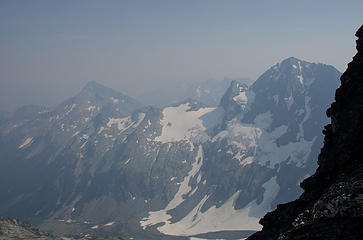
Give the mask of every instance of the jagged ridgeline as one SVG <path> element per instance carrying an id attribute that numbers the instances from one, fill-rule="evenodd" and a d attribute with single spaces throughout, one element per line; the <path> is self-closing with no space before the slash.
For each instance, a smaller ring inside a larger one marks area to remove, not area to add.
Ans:
<path id="1" fill-rule="evenodd" d="M 189 239 L 190 235 L 206 238 L 242 238 L 262 228 L 258 221 L 268 211 L 275 208 L 275 204 L 290 201 L 302 193 L 298 183 L 315 171 L 315 160 L 324 141 L 320 131 L 328 121 L 324 112 L 331 102 L 341 74 L 332 66 L 307 62 L 294 58 L 289 58 L 270 68 L 250 86 L 233 80 L 217 107 L 209 107 L 191 98 L 161 109 L 144 106 L 131 98 L 95 83 L 90 83 L 76 96 L 51 109 L 28 106 L 10 116 L 2 117 L 0 123 L 0 192 L 0 214 L 20 218 L 36 224 L 42 229 L 59 233 L 91 235 L 110 234 L 141 239 Z"/>
<path id="2" fill-rule="evenodd" d="M 327 115 L 331 118 L 331 123 L 325 126 L 324 133 L 324 145 L 318 158 L 318 168 L 314 175 L 302 182 L 301 186 L 306 191 L 296 200 L 286 204 L 279 205 L 276 210 L 266 215 L 260 222 L 263 226 L 263 231 L 257 233 L 247 239 L 254 240 L 267 240 L 271 239 L 288 240 L 322 239 L 327 240 L 351 240 L 362 239 L 363 233 L 363 163 L 361 153 L 363 146 L 363 127 L 362 123 L 363 113 L 363 24 L 356 34 L 358 38 L 356 47 L 358 51 L 341 77 L 341 86 L 336 90 L 335 101 L 327 111 Z"/>

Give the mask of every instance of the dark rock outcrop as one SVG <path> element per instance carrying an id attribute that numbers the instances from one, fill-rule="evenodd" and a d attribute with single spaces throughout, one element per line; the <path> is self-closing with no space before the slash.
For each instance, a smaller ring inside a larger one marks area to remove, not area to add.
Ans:
<path id="1" fill-rule="evenodd" d="M 70 237 L 54 236 L 51 234 L 43 232 L 31 225 L 27 223 L 17 219 L 12 218 L 8 218 L 0 216 L 0 240 L 9 240 L 13 239 L 20 240 L 30 240 L 28 239 L 37 240 L 77 240 L 106 240 L 104 239 L 111 240 L 122 240 L 122 238 L 114 237 L 109 237 L 105 236 L 101 237 L 91 237 L 87 236 L 77 237 Z"/>
<path id="2" fill-rule="evenodd" d="M 331 118 L 331 124 L 326 125 L 323 131 L 325 135 L 324 145 L 318 158 L 318 168 L 315 174 L 301 183 L 304 192 L 299 199 L 289 203 L 278 205 L 276 210 L 267 214 L 259 221 L 263 226 L 263 230 L 249 237 L 248 240 L 291 239 L 322 239 L 326 240 L 361 239 L 363 235 L 363 162 L 362 158 L 363 140 L 363 38 L 363 24 L 356 33 L 357 38 L 357 53 L 341 78 L 341 86 L 336 92 L 335 101 L 327 111 L 327 115 Z"/>
<path id="3" fill-rule="evenodd" d="M 16 219 L 7 218 L 3 217 L 0 216 L 0 239 L 2 240 L 13 239 L 32 239 L 53 240 L 59 240 L 68 239 L 70 240 L 74 238 L 58 238 L 42 232 L 39 229 L 35 228 L 29 224 Z"/>

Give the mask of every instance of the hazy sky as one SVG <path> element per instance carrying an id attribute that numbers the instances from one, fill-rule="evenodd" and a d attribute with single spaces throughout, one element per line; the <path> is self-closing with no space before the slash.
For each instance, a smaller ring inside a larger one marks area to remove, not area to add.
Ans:
<path id="1" fill-rule="evenodd" d="M 255 79 L 271 66 L 285 58 L 292 56 L 305 60 L 330 64 L 343 71 L 355 52 L 355 40 L 354 33 L 363 22 L 363 1 L 335 0 L 271 1 L 217 0 L 152 0 L 108 1 L 77 0 L 37 1 L 0 0 L 0 110 L 11 110 L 25 104 L 53 105 L 77 93 L 89 81 L 96 81 L 132 96 L 136 96 L 161 86 L 184 81 L 202 81 L 211 78 L 222 79 L 226 77 L 236 78 L 245 77 Z"/>

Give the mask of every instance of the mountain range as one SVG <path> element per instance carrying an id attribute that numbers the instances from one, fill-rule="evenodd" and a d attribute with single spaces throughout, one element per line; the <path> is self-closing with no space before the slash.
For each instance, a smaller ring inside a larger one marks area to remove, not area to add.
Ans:
<path id="1" fill-rule="evenodd" d="M 270 68 L 250 86 L 238 81 L 232 81 L 216 107 L 191 98 L 162 108 L 146 106 L 127 96 L 94 82 L 88 83 L 80 93 L 53 108 L 26 106 L 11 114 L 2 115 L 0 121 L 0 215 L 16 217 L 36 224 L 43 230 L 82 236 L 89 235 L 116 234 L 126 238 L 147 239 L 188 239 L 193 237 L 239 239 L 261 229 L 260 218 L 278 204 L 293 200 L 303 192 L 298 183 L 315 172 L 317 156 L 323 143 L 322 129 L 328 122 L 324 112 L 332 101 L 341 73 L 329 65 L 311 63 L 294 58 L 288 58 Z"/>

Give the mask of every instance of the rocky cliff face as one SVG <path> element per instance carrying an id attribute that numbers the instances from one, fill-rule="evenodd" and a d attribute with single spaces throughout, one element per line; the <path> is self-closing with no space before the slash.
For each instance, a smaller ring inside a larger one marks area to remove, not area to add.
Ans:
<path id="1" fill-rule="evenodd" d="M 363 98 L 363 24 L 356 34 L 357 38 L 357 53 L 341 78 L 341 86 L 336 92 L 335 101 L 327 111 L 327 115 L 331 118 L 331 124 L 326 125 L 323 131 L 325 135 L 323 148 L 318 158 L 318 168 L 315 174 L 301 183 L 301 187 L 305 190 L 299 199 L 289 203 L 278 205 L 276 210 L 267 214 L 260 222 L 263 226 L 263 230 L 252 235 L 248 240 L 289 239 L 332 239 L 361 239 L 363 235 L 363 164 L 361 151 L 363 146 Z"/>

